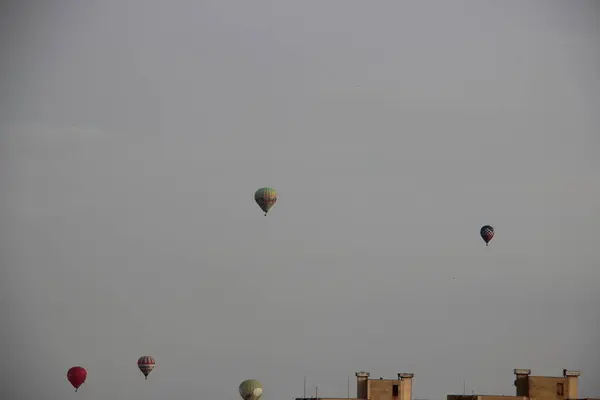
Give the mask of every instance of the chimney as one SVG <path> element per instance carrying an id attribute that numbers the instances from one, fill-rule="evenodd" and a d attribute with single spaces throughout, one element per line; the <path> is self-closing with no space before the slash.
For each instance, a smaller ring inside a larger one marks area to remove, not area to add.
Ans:
<path id="1" fill-rule="evenodd" d="M 412 383 L 414 375 L 413 373 L 398 373 L 398 378 L 401 382 L 401 400 L 412 400 Z"/>
<path id="2" fill-rule="evenodd" d="M 531 369 L 514 369 L 514 373 L 516 377 L 514 384 L 516 387 L 516 396 L 522 396 L 529 397 L 529 383 L 528 378 L 531 373 Z"/>
<path id="3" fill-rule="evenodd" d="M 369 397 L 368 384 L 368 380 L 370 376 L 369 372 L 360 371 L 362 372 L 356 372 L 355 374 L 357 378 L 357 398 L 360 399 L 368 399 Z"/>
<path id="4" fill-rule="evenodd" d="M 571 370 L 563 369 L 563 377 L 567 378 L 568 386 L 567 398 L 572 399 L 578 399 L 578 379 L 580 375 L 580 372 Z"/>

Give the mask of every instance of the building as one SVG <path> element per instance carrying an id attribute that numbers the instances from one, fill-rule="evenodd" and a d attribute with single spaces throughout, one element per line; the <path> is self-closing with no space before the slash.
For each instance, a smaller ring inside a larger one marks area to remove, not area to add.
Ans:
<path id="1" fill-rule="evenodd" d="M 579 400 L 578 391 L 578 379 L 580 375 L 580 371 L 571 371 L 564 368 L 562 377 L 532 376 L 530 369 L 515 369 L 514 373 L 516 377 L 514 384 L 516 388 L 516 396 L 474 395 L 448 395 L 446 400 Z"/>
<path id="2" fill-rule="evenodd" d="M 414 374 L 410 373 L 401 373 L 397 374 L 397 379 L 386 379 L 382 378 L 376 379 L 370 379 L 370 373 L 366 372 L 356 372 L 357 384 L 357 393 L 355 398 L 326 398 L 322 397 L 314 398 L 296 398 L 296 400 L 412 400 L 412 387 Z"/>

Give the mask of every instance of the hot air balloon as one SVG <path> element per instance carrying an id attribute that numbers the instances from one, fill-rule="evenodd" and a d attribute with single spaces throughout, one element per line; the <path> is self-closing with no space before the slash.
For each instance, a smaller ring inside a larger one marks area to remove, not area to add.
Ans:
<path id="1" fill-rule="evenodd" d="M 262 397 L 263 389 L 262 384 L 258 381 L 253 379 L 249 379 L 242 382 L 239 387 L 239 392 L 241 397 L 245 400 L 258 400 Z"/>
<path id="2" fill-rule="evenodd" d="M 487 247 L 494 236 L 495 231 L 493 227 L 489 225 L 484 225 L 480 230 L 480 234 L 482 238 L 485 242 Z"/>
<path id="3" fill-rule="evenodd" d="M 72 384 L 75 389 L 75 392 L 77 392 L 79 387 L 84 383 L 87 377 L 87 372 L 85 368 L 79 366 L 75 366 L 70 368 L 67 373 L 67 377 L 68 381 Z"/>
<path id="4" fill-rule="evenodd" d="M 268 212 L 276 202 L 278 199 L 278 195 L 275 189 L 267 187 L 259 189 L 255 192 L 254 198 L 256 202 L 265 214 L 264 215 L 266 216 Z"/>
<path id="5" fill-rule="evenodd" d="M 143 356 L 138 359 L 137 363 L 138 367 L 145 377 L 146 380 L 148 376 L 151 373 L 155 366 L 155 361 L 153 357 L 149 356 Z"/>

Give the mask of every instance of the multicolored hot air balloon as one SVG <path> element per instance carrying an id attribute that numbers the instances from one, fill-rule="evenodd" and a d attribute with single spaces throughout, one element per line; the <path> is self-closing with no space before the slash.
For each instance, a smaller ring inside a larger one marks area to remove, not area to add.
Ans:
<path id="1" fill-rule="evenodd" d="M 87 377 L 87 372 L 85 368 L 78 366 L 74 366 L 68 370 L 67 375 L 68 380 L 72 385 L 75 389 L 75 392 L 77 392 L 79 388 L 85 381 Z"/>
<path id="2" fill-rule="evenodd" d="M 480 234 L 482 238 L 485 242 L 487 247 L 494 236 L 495 231 L 493 227 L 489 225 L 484 225 L 480 230 Z"/>
<path id="3" fill-rule="evenodd" d="M 137 363 L 138 367 L 145 377 L 146 380 L 148 376 L 152 371 L 155 367 L 155 361 L 153 357 L 149 356 L 143 356 L 138 359 Z"/>
<path id="4" fill-rule="evenodd" d="M 239 392 L 241 397 L 245 400 L 259 400 L 263 393 L 263 389 L 262 384 L 258 381 L 253 379 L 249 379 L 242 382 L 239 387 Z"/>
<path id="5" fill-rule="evenodd" d="M 259 189 L 255 192 L 254 198 L 256 202 L 265 214 L 264 213 L 265 217 L 270 209 L 271 209 L 278 199 L 278 195 L 276 190 L 272 188 L 268 187 L 263 188 Z"/>

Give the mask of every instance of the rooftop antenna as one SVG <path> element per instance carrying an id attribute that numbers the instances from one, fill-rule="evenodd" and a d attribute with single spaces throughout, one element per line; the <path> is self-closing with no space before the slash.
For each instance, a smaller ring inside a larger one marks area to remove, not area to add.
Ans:
<path id="1" fill-rule="evenodd" d="M 466 395 L 466 380 L 463 379 L 463 395 Z"/>
<path id="2" fill-rule="evenodd" d="M 350 396 L 350 376 L 348 376 L 347 385 L 347 397 L 349 400 Z"/>
<path id="3" fill-rule="evenodd" d="M 319 386 L 316 386 L 315 389 L 315 397 L 316 399 L 320 398 L 318 396 L 318 392 Z"/>
<path id="4" fill-rule="evenodd" d="M 304 376 L 304 388 L 303 397 L 305 400 L 306 396 L 306 376 Z"/>

